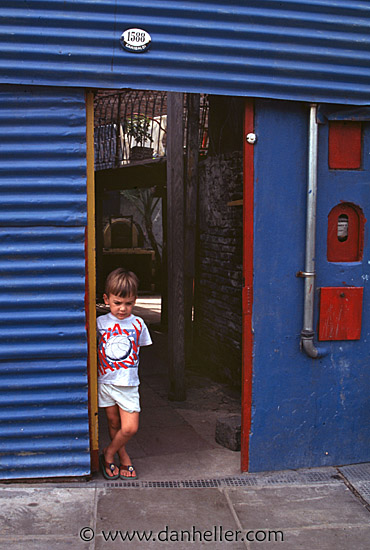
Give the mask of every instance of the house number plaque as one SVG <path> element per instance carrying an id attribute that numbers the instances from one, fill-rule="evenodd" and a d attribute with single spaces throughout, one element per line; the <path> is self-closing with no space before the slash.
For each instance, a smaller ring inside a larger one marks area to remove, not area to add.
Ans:
<path id="1" fill-rule="evenodd" d="M 132 53 L 142 53 L 146 52 L 149 48 L 151 42 L 151 38 L 150 34 L 146 31 L 142 29 L 136 28 L 132 28 L 125 30 L 121 36 L 120 41 L 121 44 L 124 49 Z"/>

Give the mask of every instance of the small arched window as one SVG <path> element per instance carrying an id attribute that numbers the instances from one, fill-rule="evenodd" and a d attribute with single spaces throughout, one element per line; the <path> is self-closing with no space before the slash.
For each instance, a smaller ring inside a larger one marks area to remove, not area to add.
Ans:
<path id="1" fill-rule="evenodd" d="M 327 248 L 327 259 L 331 262 L 350 262 L 361 261 L 363 256 L 364 226 L 366 220 L 361 209 L 357 205 L 350 203 L 344 202 L 335 206 L 329 214 L 328 219 Z"/>
<path id="2" fill-rule="evenodd" d="M 339 241 L 342 242 L 346 241 L 348 238 L 348 226 L 349 224 L 348 219 L 348 215 L 346 214 L 340 214 L 338 218 L 337 236 Z"/>

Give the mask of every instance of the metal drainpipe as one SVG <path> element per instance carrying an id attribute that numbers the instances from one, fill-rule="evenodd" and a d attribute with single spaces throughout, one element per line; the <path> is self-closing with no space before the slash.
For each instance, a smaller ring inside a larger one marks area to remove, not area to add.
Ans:
<path id="1" fill-rule="evenodd" d="M 315 347 L 314 342 L 315 333 L 313 327 L 315 284 L 315 248 L 316 226 L 316 209 L 317 187 L 318 125 L 316 120 L 317 110 L 317 105 L 313 103 L 310 107 L 309 132 L 308 153 L 308 171 L 307 194 L 306 235 L 305 271 L 297 273 L 297 275 L 305 278 L 304 293 L 304 315 L 303 328 L 301 332 L 301 346 L 308 356 L 312 358 L 318 358 L 324 355 L 327 351 Z"/>

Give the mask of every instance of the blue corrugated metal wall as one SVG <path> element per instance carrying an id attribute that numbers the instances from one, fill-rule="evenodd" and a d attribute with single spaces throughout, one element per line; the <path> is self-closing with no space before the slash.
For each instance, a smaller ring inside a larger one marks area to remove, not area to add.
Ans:
<path id="1" fill-rule="evenodd" d="M 85 325 L 85 248 L 86 204 L 86 117 L 83 91 L 40 88 L 2 87 L 0 91 L 0 298 L 2 314 L 0 320 L 0 479 L 85 475 L 90 472 L 87 375 L 87 349 Z"/>
<path id="2" fill-rule="evenodd" d="M 328 0 L 215 0 L 203 1 L 187 0 L 31 0 L 2 0 L 0 18 L 0 82 L 11 83 L 122 88 L 129 87 L 146 89 L 175 90 L 284 99 L 312 100 L 362 104 L 370 103 L 370 5 L 368 1 Z M 142 27 L 151 34 L 152 44 L 148 53 L 134 54 L 122 50 L 119 41 L 122 32 L 131 27 Z"/>

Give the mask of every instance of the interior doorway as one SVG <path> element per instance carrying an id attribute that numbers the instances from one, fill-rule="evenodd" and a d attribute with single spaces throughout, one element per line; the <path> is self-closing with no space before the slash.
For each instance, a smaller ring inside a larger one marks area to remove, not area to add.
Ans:
<path id="1" fill-rule="evenodd" d="M 214 428 L 217 414 L 240 413 L 240 392 L 232 390 L 221 381 L 210 381 L 203 371 L 188 373 L 194 390 L 187 403 L 168 402 L 167 341 L 166 291 L 168 286 L 166 265 L 167 223 L 167 151 L 168 135 L 165 93 L 127 90 L 116 91 L 102 91 L 95 94 L 94 103 L 95 212 L 94 219 L 96 234 L 96 287 L 95 304 L 97 317 L 107 312 L 102 296 L 106 274 L 121 264 L 137 273 L 141 282 L 136 314 L 144 318 L 152 332 L 156 351 L 153 356 L 150 348 L 141 350 L 141 394 L 144 404 L 141 415 L 141 427 L 131 444 L 129 451 L 141 471 L 145 470 L 147 457 L 159 458 L 158 466 L 151 465 L 151 473 L 168 479 L 186 474 L 181 469 L 181 463 L 194 463 L 193 454 L 197 453 L 207 472 L 211 475 L 210 462 L 204 458 L 215 449 Z M 203 96 L 200 101 L 199 120 L 199 142 L 197 154 L 200 160 L 206 159 L 208 147 L 208 96 Z M 237 473 L 240 469 L 240 456 L 225 449 L 217 449 L 214 468 L 223 473 Z M 100 451 L 108 442 L 104 416 L 99 413 L 99 443 Z M 169 455 L 179 461 L 178 467 L 169 472 L 167 466 L 162 470 L 164 457 Z M 185 123 L 184 152 L 187 144 L 187 105 L 185 99 L 183 113 Z M 140 146 L 148 150 L 139 153 L 134 150 Z M 202 328 L 207 319 L 199 319 L 203 339 Z M 205 297 L 201 297 L 199 302 L 203 308 Z M 207 301 L 213 300 L 211 288 Z M 208 260 L 202 264 L 203 271 Z"/>

